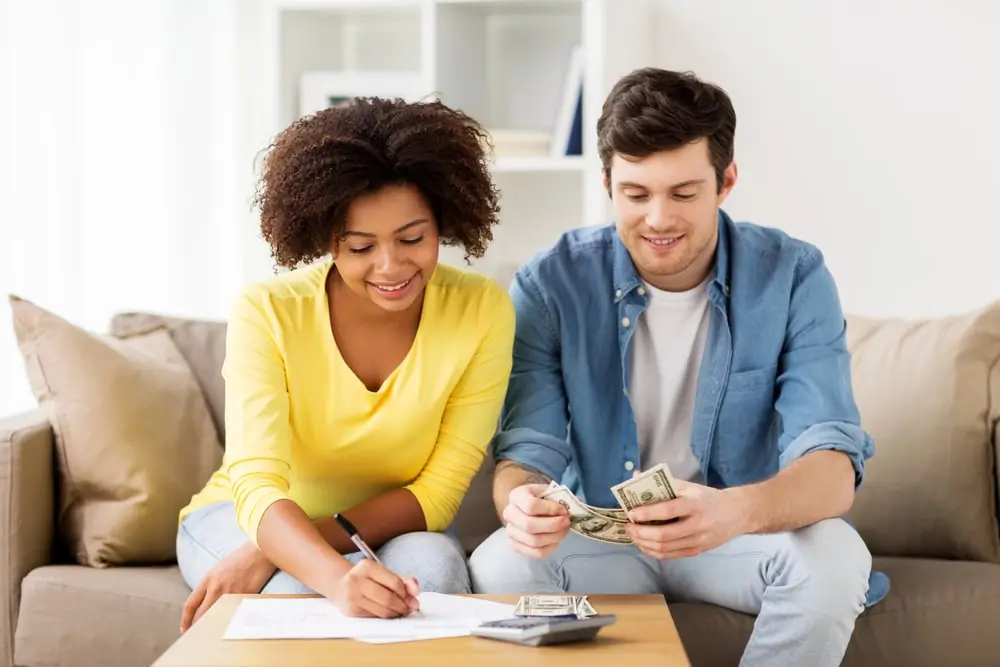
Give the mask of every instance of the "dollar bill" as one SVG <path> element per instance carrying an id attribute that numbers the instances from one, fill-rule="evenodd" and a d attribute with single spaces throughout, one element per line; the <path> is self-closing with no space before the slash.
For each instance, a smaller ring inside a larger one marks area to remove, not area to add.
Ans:
<path id="1" fill-rule="evenodd" d="M 573 595 L 532 595 L 523 596 L 519 599 L 514 612 L 515 616 L 531 616 L 540 617 L 563 616 L 576 616 L 580 618 L 586 618 L 597 614 L 587 598 L 587 596 Z"/>
<path id="2" fill-rule="evenodd" d="M 645 471 L 633 478 L 612 487 L 611 490 L 621 506 L 626 512 L 640 506 L 656 502 L 675 499 L 677 495 L 674 486 L 674 481 L 668 467 L 661 463 Z"/>
<path id="3" fill-rule="evenodd" d="M 626 511 L 624 509 L 612 508 L 600 508 L 585 504 L 583 505 L 591 511 L 621 523 L 628 523 L 629 521 Z"/>
<path id="4" fill-rule="evenodd" d="M 562 505 L 569 513 L 570 529 L 585 537 L 603 542 L 617 544 L 632 544 L 633 542 L 623 530 L 628 521 L 623 514 L 621 519 L 601 513 L 582 502 L 565 486 L 553 482 L 546 491 L 542 493 L 541 498 L 555 501 Z"/>

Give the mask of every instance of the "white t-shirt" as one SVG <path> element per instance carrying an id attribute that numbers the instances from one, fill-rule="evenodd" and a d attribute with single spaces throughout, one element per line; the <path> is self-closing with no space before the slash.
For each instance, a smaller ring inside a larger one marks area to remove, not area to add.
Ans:
<path id="1" fill-rule="evenodd" d="M 687 292 L 666 292 L 646 284 L 644 288 L 649 296 L 648 306 L 639 318 L 632 338 L 630 398 L 636 420 L 641 465 L 645 470 L 658 463 L 666 463 L 676 478 L 696 482 L 703 482 L 699 464 L 691 451 L 691 428 L 698 376 L 707 335 L 710 315 L 706 282 Z"/>

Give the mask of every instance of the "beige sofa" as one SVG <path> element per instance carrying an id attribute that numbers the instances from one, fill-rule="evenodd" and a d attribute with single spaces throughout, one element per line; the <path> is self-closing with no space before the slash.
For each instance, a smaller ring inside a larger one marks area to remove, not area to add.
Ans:
<path id="1" fill-rule="evenodd" d="M 851 516 L 876 555 L 875 564 L 892 578 L 889 597 L 860 617 L 844 665 L 983 666 L 1000 664 L 1000 537 L 997 520 L 996 427 L 1000 393 L 1000 306 L 965 316 L 919 322 L 897 322 L 849 318 L 855 387 L 865 423 L 877 440 L 877 451 Z M 177 638 L 181 608 L 188 593 L 174 564 L 100 567 L 79 565 L 65 547 L 65 533 L 57 518 L 60 457 L 50 422 L 40 411 L 0 420 L 0 570 L 5 604 L 0 607 L 0 665 L 138 667 L 148 665 Z M 116 316 L 109 329 L 116 334 L 159 326 L 165 327 L 185 357 L 217 425 L 221 424 L 222 386 L 218 376 L 224 350 L 224 324 L 164 318 L 133 312 Z M 753 617 L 702 604 L 671 604 L 671 609 L 694 666 L 736 665 L 753 625 Z M 470 550 L 498 525 L 489 498 L 489 462 L 475 480 L 457 521 L 465 545 Z"/>

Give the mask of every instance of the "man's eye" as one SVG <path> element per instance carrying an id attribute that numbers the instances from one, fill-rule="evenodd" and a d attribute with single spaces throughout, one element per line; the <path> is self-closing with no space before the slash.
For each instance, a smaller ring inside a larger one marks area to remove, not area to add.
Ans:
<path id="1" fill-rule="evenodd" d="M 401 239 L 402 243 L 410 245 L 415 245 L 420 243 L 424 239 L 423 235 L 413 238 L 405 239 Z"/>
<path id="2" fill-rule="evenodd" d="M 681 201 L 689 201 L 695 198 L 697 194 L 682 194 L 678 193 L 674 195 L 674 199 Z"/>
<path id="3" fill-rule="evenodd" d="M 372 246 L 366 246 L 361 248 L 351 248 L 347 249 L 353 254 L 363 254 L 369 251 Z"/>
<path id="4" fill-rule="evenodd" d="M 626 197 L 631 201 L 642 201 L 647 198 L 647 194 L 626 194 Z"/>

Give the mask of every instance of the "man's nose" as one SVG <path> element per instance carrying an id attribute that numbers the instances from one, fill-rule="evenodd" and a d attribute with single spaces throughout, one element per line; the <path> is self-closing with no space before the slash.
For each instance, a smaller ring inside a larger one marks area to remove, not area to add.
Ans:
<path id="1" fill-rule="evenodd" d="M 652 229 L 659 231 L 663 231 L 669 229 L 672 225 L 673 216 L 670 204 L 660 197 L 655 197 L 650 200 L 645 217 L 646 224 Z"/>

